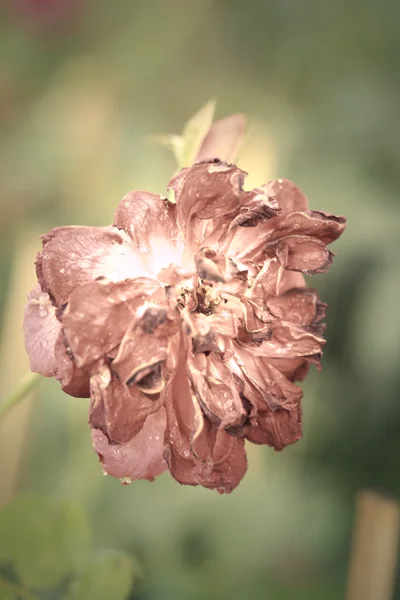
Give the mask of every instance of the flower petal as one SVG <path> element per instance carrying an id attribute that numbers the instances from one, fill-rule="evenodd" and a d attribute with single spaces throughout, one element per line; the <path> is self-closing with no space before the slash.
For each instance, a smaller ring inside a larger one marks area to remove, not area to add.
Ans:
<path id="1" fill-rule="evenodd" d="M 173 190 L 176 201 L 178 226 L 185 237 L 186 245 L 186 254 L 193 255 L 201 245 L 211 245 L 206 242 L 217 230 L 221 236 L 224 231 L 223 224 L 228 225 L 227 215 L 233 214 L 239 209 L 240 197 L 243 192 L 243 184 L 245 173 L 234 165 L 229 165 L 219 161 L 196 164 L 191 167 L 183 169 L 170 181 L 168 188 Z"/>
<path id="2" fill-rule="evenodd" d="M 39 284 L 29 293 L 28 302 L 25 308 L 24 321 L 25 347 L 29 356 L 31 370 L 47 377 L 55 376 L 57 370 L 57 365 L 55 355 L 55 348 L 56 342 L 61 330 L 61 325 L 56 316 L 55 307 L 53 306 L 47 293 L 43 292 Z"/>
<path id="3" fill-rule="evenodd" d="M 275 243 L 268 244 L 269 247 L 273 249 L 282 265 L 285 269 L 297 271 L 307 274 L 311 274 L 324 273 L 328 271 L 332 263 L 333 254 L 328 250 L 323 242 L 317 239 L 306 236 L 294 235 L 279 240 Z"/>
<path id="4" fill-rule="evenodd" d="M 242 141 L 244 137 L 246 125 L 246 116 L 243 114 L 235 114 L 214 122 L 209 129 L 207 134 L 202 143 L 195 161 L 210 161 L 216 158 L 229 163 L 235 161 Z"/>
<path id="5" fill-rule="evenodd" d="M 140 432 L 128 442 L 121 444 L 110 444 L 106 436 L 99 429 L 92 429 L 92 441 L 94 448 L 98 454 L 105 472 L 115 477 L 131 479 L 131 480 L 144 479 L 151 481 L 158 475 L 165 471 L 167 466 L 163 458 L 163 447 L 166 422 L 165 410 L 162 406 L 157 412 L 148 416 Z"/>
<path id="6" fill-rule="evenodd" d="M 73 358 L 63 331 L 61 331 L 55 346 L 55 354 L 57 365 L 57 372 L 55 376 L 60 383 L 63 391 L 71 396 L 81 398 L 86 398 L 90 396 L 90 373 L 78 367 Z"/>
<path id="7" fill-rule="evenodd" d="M 112 363 L 112 368 L 117 374 L 120 380 L 129 387 L 134 386 L 146 394 L 158 394 L 164 389 L 165 385 L 162 368 L 167 358 L 169 345 L 168 338 L 164 337 L 160 338 L 150 334 L 145 333 L 134 324 L 124 336 L 119 347 L 118 352 Z"/>
<path id="8" fill-rule="evenodd" d="M 311 289 L 304 288 L 302 289 L 292 289 L 278 296 L 272 297 L 267 300 L 267 306 L 272 315 L 280 320 L 289 321 L 304 325 L 308 325 L 319 322 L 326 317 L 326 304 L 320 302 L 317 292 Z"/>
<path id="9" fill-rule="evenodd" d="M 266 184 L 263 189 L 267 196 L 274 198 L 281 209 L 281 215 L 288 214 L 297 211 L 304 211 L 308 209 L 308 201 L 307 199 L 296 185 L 291 181 L 287 179 L 279 179 L 277 180 L 273 180 Z"/>
<path id="10" fill-rule="evenodd" d="M 97 374 L 91 377 L 90 383 L 91 399 L 90 423 L 93 428 L 101 429 L 111 443 L 124 443 L 132 439 L 141 429 L 147 417 L 151 414 L 158 411 L 162 403 L 162 396 L 149 397 L 135 388 L 129 389 L 119 381 L 117 377 L 111 373 L 108 367 L 104 366 Z"/>
<path id="11" fill-rule="evenodd" d="M 131 278 L 139 277 L 146 274 L 140 253 L 134 249 L 125 233 L 111 227 L 98 228 L 90 227 L 61 227 L 51 231 L 43 237 L 43 249 L 37 260 L 37 269 L 38 277 L 43 289 L 51 295 L 59 306 L 67 302 L 70 294 L 78 286 L 95 280 L 100 277 L 104 277 L 111 281 L 116 282 Z"/>
<path id="12" fill-rule="evenodd" d="M 287 215 L 279 215 L 275 218 L 270 220 L 268 224 L 264 229 L 266 235 L 269 229 L 268 239 L 272 240 L 289 236 L 294 233 L 297 235 L 306 235 L 316 238 L 325 244 L 329 244 L 338 239 L 343 232 L 345 227 L 346 221 L 345 217 L 332 215 L 334 214 L 308 210 L 303 212 L 294 212 Z"/>
<path id="13" fill-rule="evenodd" d="M 218 430 L 217 437 L 213 452 L 213 459 L 214 463 L 212 472 L 202 480 L 201 485 L 208 488 L 217 490 L 220 494 L 227 493 L 231 493 L 237 486 L 243 478 L 247 470 L 248 463 L 243 438 L 232 437 L 223 430 Z"/>
<path id="14" fill-rule="evenodd" d="M 292 444 L 301 439 L 302 435 L 301 407 L 299 402 L 292 410 L 280 409 L 274 412 L 266 412 L 258 415 L 258 422 L 256 426 L 245 426 L 245 438 L 255 444 L 266 444 L 273 447 L 276 450 L 281 450 L 287 446 Z"/>
<path id="15" fill-rule="evenodd" d="M 244 412 L 243 406 L 237 389 L 231 373 L 229 369 L 218 356 L 212 354 L 207 357 L 203 356 L 188 360 L 188 374 L 197 398 L 204 413 L 218 428 L 223 428 L 237 425 L 243 422 Z"/>
<path id="16" fill-rule="evenodd" d="M 68 343 L 78 367 L 89 364 L 103 356 L 118 346 L 126 332 L 135 320 L 135 311 L 159 286 L 158 282 L 144 278 L 140 278 L 133 280 L 127 280 L 117 283 L 98 281 L 79 286 L 71 293 L 67 307 L 61 317 L 64 330 Z"/>
<path id="17" fill-rule="evenodd" d="M 147 270 L 150 274 L 155 275 L 162 269 L 173 263 L 178 263 L 181 250 L 178 240 L 178 229 L 176 221 L 176 206 L 162 196 L 142 191 L 132 191 L 123 198 L 116 211 L 114 219 L 114 225 L 128 234 L 132 240 L 134 247 L 138 249 L 145 254 L 145 258 Z"/>

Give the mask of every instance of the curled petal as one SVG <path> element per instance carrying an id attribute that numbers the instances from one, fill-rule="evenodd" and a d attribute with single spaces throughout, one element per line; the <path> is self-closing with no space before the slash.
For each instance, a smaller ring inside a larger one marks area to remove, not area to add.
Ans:
<path id="1" fill-rule="evenodd" d="M 223 430 L 218 430 L 216 440 L 213 452 L 213 468 L 209 475 L 204 478 L 201 483 L 204 487 L 217 490 L 220 494 L 227 493 L 231 493 L 238 485 L 244 476 L 247 470 L 247 458 L 243 438 L 236 438 L 230 435 Z"/>
<path id="2" fill-rule="evenodd" d="M 57 364 L 57 371 L 56 378 L 61 384 L 62 390 L 66 393 L 74 397 L 85 398 L 90 396 L 90 373 L 76 365 L 63 331 L 61 331 L 57 340 L 55 347 L 55 356 Z M 93 366 L 94 368 L 99 367 L 99 364 Z"/>
<path id="3" fill-rule="evenodd" d="M 268 444 L 277 450 L 281 450 L 287 446 L 292 444 L 302 438 L 302 429 L 301 410 L 300 403 L 297 403 L 295 407 L 291 410 L 283 409 L 279 409 L 274 412 L 265 412 L 258 415 L 258 421 L 256 426 L 246 426 L 244 429 L 246 439 L 253 443 L 260 444 Z"/>
<path id="4" fill-rule="evenodd" d="M 197 361 L 189 360 L 188 365 L 188 373 L 194 391 L 202 409 L 206 416 L 219 428 L 223 428 L 240 424 L 243 420 L 244 412 L 241 400 L 230 370 L 221 360 L 217 355 L 213 354 L 207 357 L 199 357 Z"/>
<path id="5" fill-rule="evenodd" d="M 90 379 L 91 393 L 91 409 L 89 421 L 92 427 L 102 431 L 112 443 L 123 443 L 132 439 L 141 429 L 148 415 L 156 412 L 162 404 L 162 397 L 149 397 L 135 388 L 129 389 L 121 383 L 117 378 L 106 365 L 95 375 Z"/>
<path id="6" fill-rule="evenodd" d="M 31 370 L 47 377 L 54 376 L 57 372 L 57 365 L 55 355 L 55 348 L 56 342 L 61 330 L 61 325 L 56 316 L 56 311 L 50 300 L 49 295 L 41 290 L 39 283 L 28 296 L 28 302 L 25 308 L 24 321 L 25 347 L 29 356 Z"/>
<path id="7" fill-rule="evenodd" d="M 251 228 L 267 221 L 278 214 L 281 210 L 275 198 L 267 196 L 263 188 L 255 188 L 254 190 L 245 193 L 242 198 L 239 213 L 232 221 L 229 227 L 231 229 L 238 226 Z"/>
<path id="8" fill-rule="evenodd" d="M 307 199 L 297 186 L 294 183 L 287 179 L 279 179 L 277 180 L 272 180 L 263 187 L 265 194 L 269 197 L 275 199 L 281 210 L 281 215 L 283 215 L 299 211 L 304 211 L 308 209 L 308 203 Z"/>
<path id="9" fill-rule="evenodd" d="M 324 273 L 328 271 L 332 263 L 333 254 L 327 249 L 324 243 L 319 240 L 306 236 L 294 235 L 282 239 L 275 243 L 267 245 L 273 249 L 282 265 L 286 269 L 296 271 L 300 271 L 306 274 L 310 274 Z"/>
<path id="10" fill-rule="evenodd" d="M 59 306 L 67 302 L 70 294 L 78 286 L 102 277 L 114 282 L 121 281 L 125 279 L 139 277 L 146 274 L 141 255 L 132 246 L 129 239 L 124 232 L 111 227 L 98 228 L 90 227 L 62 227 L 53 230 L 43 237 L 43 249 L 37 260 L 37 269 L 38 277 L 43 289 L 51 295 Z"/>
<path id="11" fill-rule="evenodd" d="M 158 475 L 165 471 L 167 466 L 163 458 L 163 447 L 166 422 L 165 410 L 162 406 L 158 411 L 148 416 L 140 432 L 128 442 L 121 444 L 111 444 L 105 434 L 97 429 L 92 429 L 92 441 L 94 448 L 98 454 L 105 472 L 115 477 L 134 480 L 143 479 L 151 481 Z"/>
<path id="12" fill-rule="evenodd" d="M 112 363 L 112 368 L 117 374 L 120 380 L 129 387 L 135 385 L 143 392 L 147 394 L 159 394 L 165 386 L 165 383 L 162 371 L 162 367 L 166 360 L 168 355 L 168 338 L 164 337 L 160 338 L 150 334 L 144 333 L 136 324 L 129 329 L 123 338 L 119 347 L 118 352 Z"/>
<path id="13" fill-rule="evenodd" d="M 306 235 L 316 238 L 325 244 L 329 244 L 338 239 L 343 232 L 345 227 L 346 221 L 345 217 L 332 215 L 334 214 L 308 210 L 303 212 L 294 212 L 283 216 L 272 219 L 264 229 L 267 240 L 272 240 L 289 236 L 295 232 L 298 235 Z"/>
<path id="14" fill-rule="evenodd" d="M 292 358 L 296 357 L 311 358 L 321 355 L 323 345 L 325 344 L 325 340 L 321 336 L 321 332 L 318 328 L 316 332 L 311 329 L 297 326 L 293 323 L 279 322 L 272 326 L 272 333 L 269 339 L 262 342 L 259 346 L 252 348 L 252 351 L 255 356 L 270 358 Z"/>
<path id="15" fill-rule="evenodd" d="M 171 180 L 168 187 L 174 191 L 176 201 L 178 226 L 186 238 L 186 251 L 189 255 L 196 252 L 196 248 L 202 244 L 209 245 L 206 240 L 217 230 L 222 234 L 224 224 L 228 225 L 226 217 L 236 212 L 239 206 L 245 173 L 233 165 L 217 161 L 210 163 L 200 163 L 182 170 L 178 175 Z"/>
<path id="16" fill-rule="evenodd" d="M 267 302 L 268 309 L 274 317 L 284 321 L 291 321 L 298 324 L 307 325 L 320 322 L 326 315 L 326 305 L 320 302 L 316 291 L 306 288 L 301 289 L 292 289 L 287 292 L 271 298 Z"/>
<path id="17" fill-rule="evenodd" d="M 209 129 L 207 134 L 202 143 L 195 161 L 210 161 L 216 158 L 229 163 L 235 161 L 242 141 L 244 136 L 246 125 L 246 117 L 242 114 L 235 114 L 214 122 Z"/>
<path id="18" fill-rule="evenodd" d="M 125 333 L 135 320 L 135 311 L 160 285 L 154 280 L 138 278 L 117 283 L 112 283 L 105 281 L 98 281 L 80 286 L 74 290 L 70 296 L 68 304 L 61 317 L 63 327 L 68 343 L 78 367 L 89 364 L 110 352 L 120 343 Z"/>

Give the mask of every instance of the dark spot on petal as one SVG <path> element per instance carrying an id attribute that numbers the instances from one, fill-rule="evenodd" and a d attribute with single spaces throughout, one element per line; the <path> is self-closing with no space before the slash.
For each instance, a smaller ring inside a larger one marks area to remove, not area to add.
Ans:
<path id="1" fill-rule="evenodd" d="M 167 311 L 164 309 L 160 309 L 152 307 L 147 309 L 144 314 L 140 321 L 140 325 L 144 333 L 148 334 L 152 334 L 158 326 L 164 324 L 167 320 Z"/>

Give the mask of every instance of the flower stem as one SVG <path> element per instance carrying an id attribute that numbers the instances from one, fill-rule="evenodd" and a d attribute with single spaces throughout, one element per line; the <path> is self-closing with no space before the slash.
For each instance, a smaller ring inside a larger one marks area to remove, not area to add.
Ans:
<path id="1" fill-rule="evenodd" d="M 22 400 L 28 396 L 29 394 L 40 381 L 42 377 L 36 373 L 27 373 L 21 380 L 19 384 L 11 394 L 7 397 L 1 400 L 0 405 L 0 419 L 4 417 L 8 412 L 10 410 Z"/>

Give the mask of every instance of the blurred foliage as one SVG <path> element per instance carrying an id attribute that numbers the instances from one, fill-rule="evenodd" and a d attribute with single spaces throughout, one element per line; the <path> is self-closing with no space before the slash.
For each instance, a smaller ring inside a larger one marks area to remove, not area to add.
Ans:
<path id="1" fill-rule="evenodd" d="M 132 574 L 131 554 L 139 561 L 144 576 L 132 587 L 131 600 L 241 600 L 245 598 L 276 600 L 336 600 L 343 599 L 355 492 L 363 487 L 378 487 L 399 497 L 400 417 L 399 390 L 400 321 L 398 315 L 400 247 L 399 242 L 400 129 L 397 124 L 400 89 L 400 42 L 396 0 L 340 0 L 327 4 L 312 0 L 227 1 L 148 0 L 144 2 L 93 0 L 6 0 L 0 10 L 0 288 L 2 374 L 0 397 L 7 392 L 4 381 L 22 377 L 27 364 L 22 342 L 9 344 L 20 335 L 21 315 L 13 310 L 32 282 L 34 254 L 27 246 L 48 228 L 71 223 L 102 225 L 110 222 L 117 202 L 131 188 L 162 192 L 176 165 L 173 156 L 153 141 L 162 132 L 181 132 L 184 124 L 210 97 L 217 100 L 217 117 L 245 111 L 251 123 L 242 162 L 255 186 L 272 175 L 292 178 L 308 195 L 311 207 L 347 215 L 348 228 L 334 250 L 339 254 L 329 275 L 309 280 L 329 305 L 327 343 L 322 374 L 313 373 L 304 386 L 304 440 L 281 453 L 249 447 L 249 471 L 239 488 L 228 498 L 204 490 L 181 487 L 164 475 L 151 485 L 142 481 L 125 488 L 110 478 L 103 478 L 87 432 L 87 402 L 63 396 L 55 381 L 45 381 L 24 419 L 18 411 L 4 419 L 6 433 L 0 433 L 0 495 L 14 495 L 23 507 L 26 493 L 44 496 L 48 522 L 39 508 L 27 507 L 23 518 L 8 504 L 7 527 L 16 544 L 0 540 L 0 555 L 7 558 L 0 598 L 33 598 L 11 584 L 34 586 L 41 574 L 41 554 L 51 542 L 49 585 L 64 573 L 74 573 L 75 583 L 68 588 L 33 592 L 45 600 L 84 598 L 125 597 Z M 87 559 L 80 560 L 83 534 L 67 526 L 80 509 L 88 515 L 94 539 Z M 52 539 L 50 523 L 59 523 L 60 539 Z M 116 548 L 119 554 L 103 554 L 101 548 Z M 118 581 L 111 596 L 108 586 L 114 576 Z M 9 464 L 17 465 L 17 477 L 11 478 Z M 73 503 L 72 513 L 62 511 Z"/>
<path id="2" fill-rule="evenodd" d="M 7 598 L 16 599 L 20 597 L 32 600 L 41 597 L 36 595 L 36 591 L 52 590 L 59 589 L 61 597 L 66 600 L 108 600 L 112 598 L 116 600 L 125 600 L 129 595 L 135 570 L 135 562 L 129 554 L 119 551 L 93 551 L 91 542 L 92 534 L 89 523 L 80 506 L 69 501 L 55 502 L 43 496 L 27 494 L 18 497 L 0 511 L 0 598 L 4 589 Z"/>

